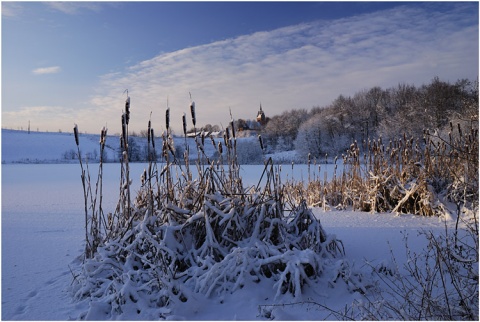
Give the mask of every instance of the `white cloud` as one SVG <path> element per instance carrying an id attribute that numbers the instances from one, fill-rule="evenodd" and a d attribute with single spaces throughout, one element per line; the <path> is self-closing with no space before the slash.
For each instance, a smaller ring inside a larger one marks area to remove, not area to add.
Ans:
<path id="1" fill-rule="evenodd" d="M 62 12 L 66 14 L 77 14 L 84 10 L 88 10 L 96 12 L 100 11 L 101 7 L 99 3 L 88 2 L 78 1 L 69 1 L 67 2 L 55 1 L 53 2 L 46 2 L 45 4 L 54 9 Z"/>
<path id="2" fill-rule="evenodd" d="M 64 106 L 59 106 L 40 105 L 36 106 L 25 106 L 17 108 L 14 110 L 2 110 L 2 127 L 16 129 L 21 126 L 25 128 L 30 120 L 33 127 L 42 130 L 54 128 L 70 131 L 76 119 L 82 116 L 83 112 Z"/>
<path id="3" fill-rule="evenodd" d="M 1 12 L 3 17 L 15 17 L 19 15 L 23 12 L 23 7 L 20 3 L 14 2 L 8 2 L 2 1 L 1 6 Z"/>
<path id="4" fill-rule="evenodd" d="M 235 118 L 255 118 L 260 101 L 267 114 L 274 115 L 288 109 L 327 105 L 340 94 L 351 95 L 360 90 L 374 86 L 388 87 L 405 82 L 420 85 L 428 82 L 435 76 L 453 82 L 460 78 L 475 79 L 478 75 L 478 21 L 468 5 L 453 5 L 451 10 L 442 12 L 430 9 L 405 6 L 386 11 L 330 21 L 321 21 L 282 28 L 268 32 L 261 32 L 159 55 L 130 67 L 125 72 L 105 75 L 92 102 L 103 115 L 117 121 L 122 110 L 125 97 L 122 93 L 128 87 L 132 102 L 132 125 L 139 129 L 145 127 L 151 110 L 158 128 L 162 126 L 168 97 L 176 130 L 181 131 L 180 117 L 188 110 L 190 91 L 196 103 L 198 124 L 227 124 L 230 107 Z"/>
<path id="5" fill-rule="evenodd" d="M 46 67 L 38 68 L 33 70 L 32 73 L 36 75 L 50 74 L 59 73 L 61 70 L 62 69 L 58 66 L 52 66 L 50 67 Z"/>
<path id="6" fill-rule="evenodd" d="M 17 110 L 13 111 L 3 111 L 2 114 L 3 117 L 20 117 L 22 118 L 30 116 L 41 116 L 39 115 L 51 116 L 59 113 L 61 114 L 65 113 L 64 108 L 59 106 L 49 106 L 44 105 L 40 106 L 28 106 L 22 107 Z"/>

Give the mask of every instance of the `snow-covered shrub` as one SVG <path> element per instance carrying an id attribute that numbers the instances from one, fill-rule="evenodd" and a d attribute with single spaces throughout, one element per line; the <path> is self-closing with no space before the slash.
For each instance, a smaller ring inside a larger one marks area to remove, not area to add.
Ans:
<path id="1" fill-rule="evenodd" d="M 263 174 L 257 187 L 244 188 L 239 172 L 239 152 L 233 127 L 225 132 L 225 163 L 216 163 L 204 154 L 202 141 L 197 141 L 198 160 L 197 165 L 198 177 L 194 178 L 187 165 L 183 165 L 173 154 L 174 148 L 167 132 L 163 140 L 162 154 L 167 163 L 160 169 L 155 160 L 151 160 L 142 177 L 142 187 L 135 197 L 130 195 L 128 140 L 128 125 L 124 120 L 122 137 L 123 149 L 121 166 L 120 191 L 118 205 L 114 212 L 105 215 L 92 204 L 95 216 L 89 216 L 86 194 L 86 225 L 87 245 L 84 260 L 78 268 L 75 279 L 74 294 L 77 299 L 90 299 L 90 311 L 83 317 L 97 316 L 100 311 L 105 318 L 150 319 L 165 318 L 176 303 L 188 301 L 191 294 L 200 293 L 206 296 L 234 291 L 251 282 L 255 283 L 263 279 L 273 279 L 277 298 L 288 292 L 299 298 L 304 287 L 333 269 L 344 270 L 336 262 L 344 257 L 343 246 L 335 237 L 327 234 L 304 201 L 294 202 L 284 195 L 284 189 L 277 178 L 272 160 L 266 162 Z M 338 273 L 348 284 L 350 275 Z M 153 312 L 144 308 L 157 308 Z M 155 316 L 146 316 L 156 311 Z"/>

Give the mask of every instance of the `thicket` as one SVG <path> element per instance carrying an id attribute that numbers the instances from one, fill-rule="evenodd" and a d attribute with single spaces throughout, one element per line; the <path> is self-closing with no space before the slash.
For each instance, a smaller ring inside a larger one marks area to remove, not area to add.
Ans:
<path id="1" fill-rule="evenodd" d="M 437 132 L 426 130 L 420 138 L 404 136 L 385 142 L 381 139 L 352 143 L 346 152 L 334 160 L 336 170 L 338 161 L 342 163 L 343 171 L 335 172 L 332 180 L 323 179 L 319 173 L 309 177 L 309 181 L 287 182 L 289 193 L 299 200 L 306 199 L 308 204 L 323 207 L 335 207 L 339 209 L 351 208 L 362 211 L 408 213 L 430 216 L 450 216 L 448 204 L 453 202 L 460 216 L 462 207 L 478 210 L 479 186 L 478 170 L 479 164 L 478 118 L 471 120 L 468 126 L 459 122 L 449 124 L 450 130 L 445 138 Z M 309 155 L 308 163 L 315 171 L 316 165 Z"/>

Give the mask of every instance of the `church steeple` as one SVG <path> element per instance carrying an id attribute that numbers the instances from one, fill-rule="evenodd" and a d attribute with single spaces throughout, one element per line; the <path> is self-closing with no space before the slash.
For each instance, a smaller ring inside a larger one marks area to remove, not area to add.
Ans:
<path id="1" fill-rule="evenodd" d="M 257 119 L 256 117 L 257 122 L 259 122 L 262 126 L 265 125 L 266 118 L 265 115 L 264 111 L 263 111 L 261 103 L 260 104 L 260 108 L 257 114 Z"/>

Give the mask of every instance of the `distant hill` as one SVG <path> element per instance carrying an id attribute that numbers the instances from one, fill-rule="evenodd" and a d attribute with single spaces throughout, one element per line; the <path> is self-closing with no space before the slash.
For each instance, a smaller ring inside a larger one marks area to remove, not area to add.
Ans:
<path id="1" fill-rule="evenodd" d="M 10 163 L 77 163 L 77 148 L 73 133 L 47 132 L 41 132 L 1 129 L 1 160 L 3 164 Z M 276 161 L 290 163 L 296 156 L 295 151 L 280 152 L 263 156 L 258 141 L 255 137 L 237 138 L 237 150 L 243 164 L 256 163 L 263 163 L 264 158 L 272 157 Z M 99 134 L 79 134 L 80 148 L 83 157 L 88 156 L 89 163 L 95 163 L 99 161 Z M 197 159 L 198 153 L 194 138 L 174 137 L 174 144 L 177 156 L 182 159 L 186 143 L 190 151 L 190 159 Z M 106 162 L 119 162 L 118 152 L 120 147 L 119 136 L 107 136 L 105 150 Z M 219 156 L 216 148 L 219 142 L 225 143 L 223 138 L 215 138 L 213 143 L 210 137 L 206 137 L 204 143 L 205 154 L 212 160 Z M 130 136 L 137 154 L 146 155 L 147 138 L 141 137 L 136 137 Z M 162 148 L 162 138 L 157 137 L 155 140 L 157 156 L 161 154 Z M 223 153 L 225 158 L 226 150 L 224 146 Z M 139 157 L 139 161 L 145 160 Z"/>
<path id="2" fill-rule="evenodd" d="M 1 154 L 2 163 L 62 163 L 75 162 L 77 149 L 73 133 L 45 132 L 31 132 L 15 130 L 10 130 L 2 129 L 1 134 L 2 145 Z M 92 157 L 99 152 L 99 135 L 87 134 L 80 134 L 80 145 L 82 154 L 89 153 Z M 115 152 L 119 145 L 118 138 L 113 137 L 109 137 L 107 142 L 109 146 L 106 150 L 108 157 L 113 159 Z"/>

